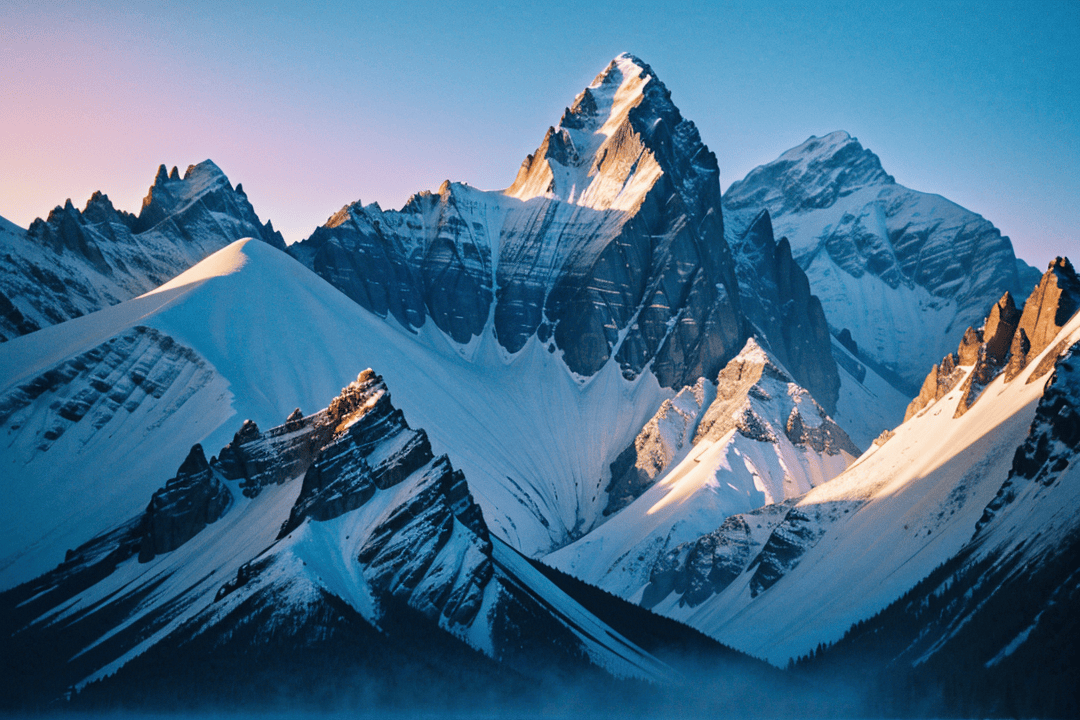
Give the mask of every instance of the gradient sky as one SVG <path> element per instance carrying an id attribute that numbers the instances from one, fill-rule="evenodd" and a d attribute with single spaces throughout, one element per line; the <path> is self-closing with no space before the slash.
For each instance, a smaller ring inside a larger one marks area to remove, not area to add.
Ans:
<path id="1" fill-rule="evenodd" d="M 410 194 L 452 179 L 490 190 L 505 187 L 567 105 L 617 53 L 628 50 L 651 64 L 719 160 L 723 187 L 811 136 L 844 128 L 880 156 L 885 169 L 910 188 L 938 193 L 986 217 L 1011 237 L 1018 254 L 1042 270 L 1053 255 L 1080 253 L 1080 2 L 821 2 L 452 3 L 214 2 L 30 2 L 5 0 L 0 5 L 0 214 L 23 227 L 69 197 L 81 208 L 94 190 L 103 190 L 120 209 L 136 212 L 159 164 L 186 166 L 210 157 L 246 191 L 262 220 L 271 219 L 290 243 L 304 238 L 342 205 L 360 199 L 399 208 Z"/>

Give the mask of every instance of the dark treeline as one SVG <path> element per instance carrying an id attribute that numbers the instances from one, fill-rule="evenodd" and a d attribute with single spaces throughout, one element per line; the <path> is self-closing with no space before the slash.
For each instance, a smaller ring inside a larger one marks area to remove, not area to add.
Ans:
<path id="1" fill-rule="evenodd" d="M 1018 555 L 987 555 L 974 560 L 964 553 L 946 562 L 902 597 L 874 617 L 856 624 L 841 640 L 790 663 L 791 672 L 813 682 L 829 682 L 840 676 L 865 689 L 870 715 L 888 717 L 1080 717 L 1080 547 L 1080 535 L 1075 534 L 1054 553 L 1026 563 L 1017 560 Z"/>

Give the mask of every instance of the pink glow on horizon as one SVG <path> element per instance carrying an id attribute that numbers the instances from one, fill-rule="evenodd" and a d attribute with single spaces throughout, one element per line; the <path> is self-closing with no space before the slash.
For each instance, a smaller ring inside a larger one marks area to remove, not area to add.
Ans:
<path id="1" fill-rule="evenodd" d="M 712 9 L 627 1 L 624 13 L 613 17 L 596 8 L 520 5 L 472 11 L 437 3 L 363 10 L 347 4 L 264 10 L 259 3 L 221 6 L 193 1 L 134 10 L 105 0 L 52 4 L 7 0 L 0 16 L 0 215 L 24 227 L 69 197 L 80 208 L 95 189 L 107 193 L 118 208 L 136 212 L 159 164 L 185 166 L 210 158 L 245 189 L 262 220 L 271 219 L 291 243 L 303 238 L 342 206 L 358 199 L 398 208 L 412 194 L 451 179 L 487 189 L 504 188 L 577 92 L 616 54 L 628 49 L 652 64 L 719 160 L 724 186 L 811 136 L 845 128 L 881 157 L 886 170 L 910 188 L 938 193 L 988 218 L 1013 240 L 1018 253 L 1041 269 L 1052 255 L 1077 252 L 1080 140 L 1080 26 L 1076 4 L 1048 4 L 1036 13 L 927 5 L 874 11 L 840 0 L 785 13 L 754 2 L 729 2 Z"/>

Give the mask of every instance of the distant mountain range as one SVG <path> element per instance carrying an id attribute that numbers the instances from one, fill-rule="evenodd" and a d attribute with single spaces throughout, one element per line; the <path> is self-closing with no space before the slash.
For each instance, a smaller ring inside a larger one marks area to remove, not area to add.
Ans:
<path id="1" fill-rule="evenodd" d="M 353 202 L 291 247 L 211 162 L 158 174 L 138 216 L 118 211 L 98 192 L 81 212 L 69 202 L 27 229 L 0 223 L 0 494 L 0 685 L 6 708 L 362 707 L 549 710 L 571 700 L 596 711 L 741 708 L 771 716 L 842 714 L 1073 715 L 1080 707 L 1064 678 L 1075 672 L 1076 522 L 1080 277 L 1063 257 L 1040 276 L 988 221 L 941 198 L 899 187 L 873 154 L 844 132 L 811 139 L 720 192 L 718 163 L 647 63 L 621 54 L 578 96 L 501 193 L 449 182 L 393 211 Z"/>

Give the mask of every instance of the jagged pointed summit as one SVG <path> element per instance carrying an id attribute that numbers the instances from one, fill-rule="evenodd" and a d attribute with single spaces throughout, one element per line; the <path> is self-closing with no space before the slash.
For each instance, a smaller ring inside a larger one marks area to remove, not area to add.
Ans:
<path id="1" fill-rule="evenodd" d="M 704 146 L 693 123 L 684 119 L 671 100 L 670 93 L 649 65 L 626 52 L 613 59 L 564 113 L 557 127 L 549 128 L 538 150 L 524 161 L 513 184 L 504 193 L 524 201 L 536 197 L 549 197 L 597 209 L 635 210 L 662 174 L 674 174 L 696 194 L 714 184 L 719 192 L 719 172 L 715 156 Z"/>
<path id="2" fill-rule="evenodd" d="M 502 193 L 485 193 L 457 183 L 444 183 L 437 193 L 417 194 L 397 213 L 353 203 L 289 252 L 362 305 L 384 317 L 390 313 L 400 324 L 418 329 L 428 316 L 457 343 L 465 344 L 488 331 L 508 353 L 519 353 L 533 337 L 562 358 L 573 373 L 588 378 L 614 359 L 629 380 L 649 368 L 664 386 L 678 386 L 715 372 L 742 347 L 748 329 L 741 315 L 733 262 L 724 237 L 717 158 L 703 145 L 695 125 L 681 116 L 668 91 L 646 62 L 624 53 L 613 60 L 564 112 L 558 126 L 549 129 L 539 149 L 525 161 L 513 185 Z"/>

